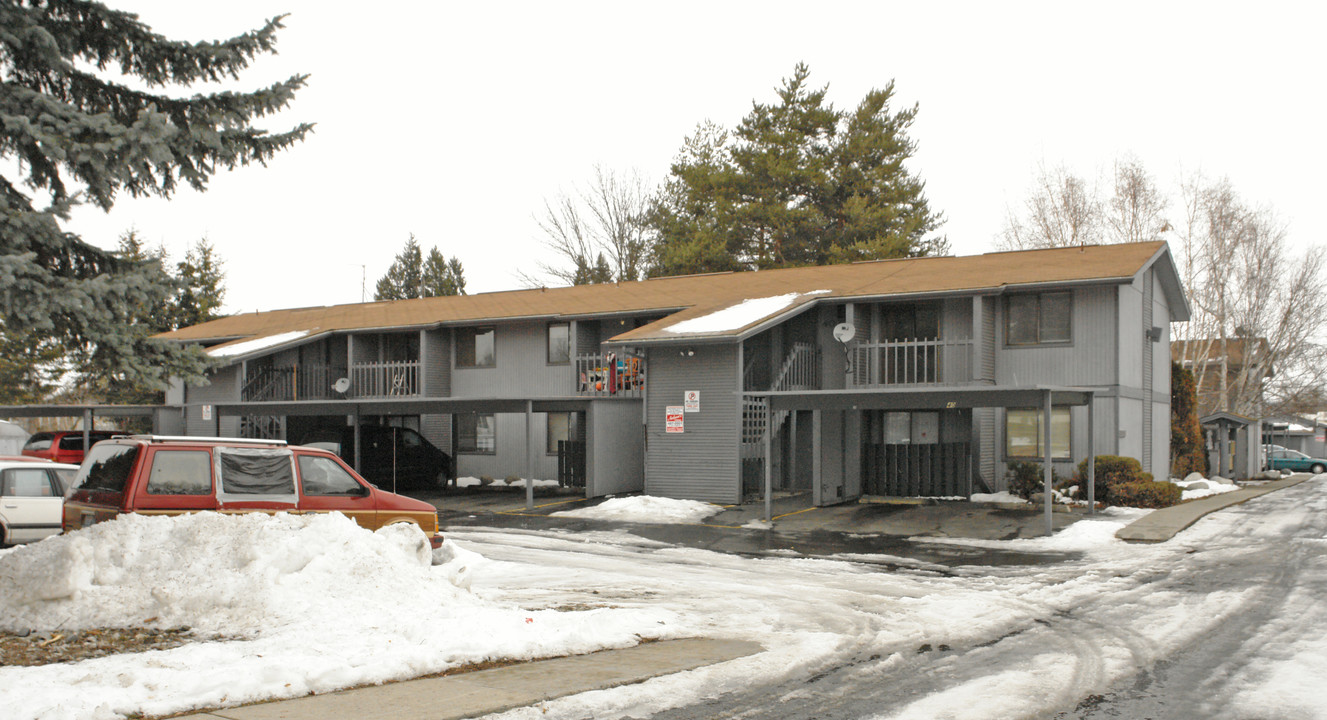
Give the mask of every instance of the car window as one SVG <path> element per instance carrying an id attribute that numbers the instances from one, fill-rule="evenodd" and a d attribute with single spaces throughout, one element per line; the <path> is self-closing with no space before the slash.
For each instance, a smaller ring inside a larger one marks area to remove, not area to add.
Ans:
<path id="1" fill-rule="evenodd" d="M 30 437 L 24 446 L 23 450 L 40 451 L 49 450 L 52 444 L 53 436 L 49 433 L 37 433 Z"/>
<path id="2" fill-rule="evenodd" d="M 99 444 L 94 446 L 83 462 L 73 483 L 74 488 L 86 490 L 123 493 L 126 483 L 138 457 L 139 444 Z"/>
<path id="3" fill-rule="evenodd" d="M 416 431 L 406 428 L 400 429 L 403 447 L 418 447 L 422 445 L 423 441 L 422 437 Z"/>
<path id="4" fill-rule="evenodd" d="M 286 451 L 246 450 L 226 448 L 218 451 L 221 484 L 224 494 L 241 495 L 280 495 L 293 496 L 295 492 L 293 473 L 290 460 L 292 454 Z"/>
<path id="5" fill-rule="evenodd" d="M 77 474 L 77 470 L 64 468 L 55 468 L 53 470 L 61 487 L 60 489 L 61 493 L 72 486 L 75 478 Z"/>
<path id="6" fill-rule="evenodd" d="M 206 451 L 157 450 L 153 455 L 152 464 L 147 486 L 147 493 L 158 495 L 210 495 L 212 490 L 211 475 L 211 455 Z"/>
<path id="7" fill-rule="evenodd" d="M 45 470 L 41 468 L 23 469 L 12 469 L 4 471 L 3 488 L 2 492 L 5 497 L 51 497 L 55 494 L 51 485 L 51 481 Z"/>
<path id="8" fill-rule="evenodd" d="M 317 496 L 340 495 L 362 495 L 363 487 L 336 462 L 328 458 L 312 456 L 298 456 L 298 463 L 304 495 Z"/>
<path id="9" fill-rule="evenodd" d="M 1309 457 L 1301 452 L 1292 450 L 1285 451 L 1285 456 L 1292 459 L 1305 459 Z"/>
<path id="10" fill-rule="evenodd" d="M 83 450 L 83 437 L 81 433 L 69 434 L 62 436 L 59 442 L 59 449 L 64 450 Z"/>

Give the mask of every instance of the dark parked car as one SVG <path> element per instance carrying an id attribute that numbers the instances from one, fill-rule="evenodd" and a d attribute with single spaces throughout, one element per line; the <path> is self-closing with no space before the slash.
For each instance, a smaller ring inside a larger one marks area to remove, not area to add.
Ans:
<path id="1" fill-rule="evenodd" d="M 386 489 L 416 490 L 433 489 L 445 484 L 453 475 L 452 457 L 435 446 L 417 432 L 408 428 L 379 425 L 361 425 L 360 446 L 361 463 L 360 475 L 374 484 Z M 346 427 L 311 431 L 299 441 L 301 445 L 320 448 L 338 454 L 347 464 L 354 465 L 354 428 Z"/>
<path id="2" fill-rule="evenodd" d="M 83 430 L 39 432 L 30 436 L 21 451 L 23 455 L 48 459 L 59 463 L 80 464 L 84 457 Z M 93 445 L 121 433 L 110 431 L 89 431 L 89 444 Z"/>

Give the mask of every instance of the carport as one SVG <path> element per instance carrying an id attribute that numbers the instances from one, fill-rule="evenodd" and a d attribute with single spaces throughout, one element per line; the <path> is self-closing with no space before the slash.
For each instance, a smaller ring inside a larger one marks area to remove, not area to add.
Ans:
<path id="1" fill-rule="evenodd" d="M 533 478 L 536 452 L 534 414 L 553 412 L 586 412 L 587 470 L 586 497 L 624 491 L 615 487 L 607 487 L 609 471 L 618 461 L 616 449 L 608 443 L 596 443 L 596 427 L 617 423 L 625 410 L 638 419 L 640 411 L 638 404 L 584 397 L 533 399 L 509 398 L 396 398 L 218 403 L 207 407 L 219 431 L 221 418 L 248 415 L 323 416 L 345 416 L 354 428 L 354 467 L 359 472 L 361 464 L 360 420 L 362 416 L 442 415 L 470 413 L 517 414 L 525 416 L 525 478 Z M 533 507 L 533 483 L 527 483 L 526 502 L 528 509 Z"/>
<path id="2" fill-rule="evenodd" d="M 841 452 L 828 458 L 830 463 L 837 460 L 840 464 L 837 470 L 844 476 L 848 475 L 851 456 L 846 439 L 854 434 L 846 412 L 864 410 L 910 411 L 970 410 L 976 408 L 1041 408 L 1044 455 L 1044 509 L 1047 535 L 1052 532 L 1052 496 L 1053 472 L 1051 415 L 1053 407 L 1087 406 L 1088 501 L 1090 513 L 1095 511 L 1095 443 L 1092 425 L 1094 390 L 1085 388 L 1040 386 L 1024 388 L 977 387 L 966 386 L 959 388 L 933 387 L 920 388 L 912 387 L 742 393 L 745 399 L 759 402 L 769 414 L 781 411 L 811 411 L 813 415 L 812 437 L 815 493 L 819 505 L 827 468 L 824 435 L 827 413 L 841 413 L 836 421 Z M 773 473 L 772 423 L 764 422 L 764 487 L 765 521 L 772 520 Z"/>
<path id="3" fill-rule="evenodd" d="M 76 404 L 74 405 L 36 405 L 0 406 L 0 418 L 32 417 L 43 418 L 68 417 L 77 417 L 82 419 L 84 449 L 86 448 L 95 418 L 100 417 L 124 418 L 129 417 L 151 417 L 153 422 L 153 433 L 160 434 L 166 432 L 164 428 L 172 427 L 178 422 L 179 408 L 155 405 L 138 405 Z"/>

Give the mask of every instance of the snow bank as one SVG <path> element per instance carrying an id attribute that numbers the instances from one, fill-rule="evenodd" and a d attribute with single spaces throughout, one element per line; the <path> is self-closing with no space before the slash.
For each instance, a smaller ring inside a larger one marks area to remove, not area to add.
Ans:
<path id="1" fill-rule="evenodd" d="M 1027 504 L 1030 502 L 1022 498 L 1007 491 L 995 493 L 975 493 L 970 497 L 971 502 L 982 503 L 1008 503 Z"/>
<path id="2" fill-rule="evenodd" d="M 722 507 L 704 502 L 648 496 L 635 496 L 608 500 L 596 506 L 552 513 L 557 516 L 644 523 L 695 523 L 723 511 Z"/>
<path id="3" fill-rule="evenodd" d="M 1239 486 L 1224 478 L 1216 477 L 1209 480 L 1204 478 L 1198 473 L 1190 473 L 1184 480 L 1170 479 L 1171 483 L 1179 486 L 1182 490 L 1182 500 L 1189 500 L 1221 494 L 1238 490 Z"/>
<path id="4" fill-rule="evenodd" d="M 0 555 L 0 630 L 65 631 L 96 627 L 189 627 L 203 634 L 199 642 L 170 650 L 128 654 L 59 665 L 0 668 L 0 704 L 7 718 L 82 718 L 169 714 L 203 706 L 226 706 L 409 678 L 486 660 L 529 659 L 635 645 L 639 639 L 666 636 L 675 623 L 667 610 L 606 608 L 568 612 L 534 609 L 482 599 L 466 589 L 472 573 L 488 563 L 480 556 L 445 543 L 435 567 L 426 536 L 414 526 L 396 525 L 371 533 L 339 514 L 309 516 L 201 513 L 182 517 L 127 516 Z M 242 640 L 206 641 L 214 633 Z"/>

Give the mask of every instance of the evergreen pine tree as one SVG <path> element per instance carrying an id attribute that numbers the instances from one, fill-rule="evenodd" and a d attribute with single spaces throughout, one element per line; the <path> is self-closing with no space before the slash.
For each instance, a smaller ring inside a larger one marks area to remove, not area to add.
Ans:
<path id="1" fill-rule="evenodd" d="M 199 240 L 187 253 L 185 259 L 176 265 L 177 271 L 176 279 L 180 287 L 174 304 L 175 316 L 172 322 L 175 328 L 185 327 L 210 321 L 221 317 L 220 311 L 225 296 L 223 263 L 216 253 L 214 246 L 205 238 Z"/>
<path id="2" fill-rule="evenodd" d="M 178 42 L 154 33 L 131 13 L 112 10 L 100 3 L 65 0 L 26 3 L 0 0 L 0 161 L 0 324 L 98 358 L 120 379 L 161 386 L 170 375 L 198 381 L 208 363 L 198 348 L 149 340 L 150 328 L 132 319 L 170 295 L 170 283 L 159 262 L 138 262 L 95 246 L 61 227 L 73 205 L 86 201 L 109 211 L 118 195 L 169 197 L 182 183 L 202 192 L 215 171 L 266 160 L 304 137 L 312 128 L 305 124 L 273 135 L 250 125 L 251 120 L 284 108 L 306 79 L 300 75 L 253 92 L 221 92 L 190 95 L 161 93 L 161 88 L 234 78 L 259 54 L 272 52 L 281 18 L 271 19 L 261 29 L 227 40 L 197 43 Z M 142 89 L 130 87 L 114 79 L 114 73 L 132 78 Z"/>
<path id="3" fill-rule="evenodd" d="M 1193 373 L 1178 363 L 1173 362 L 1171 372 L 1171 440 L 1172 470 L 1180 479 L 1193 472 L 1205 473 L 1207 469 L 1207 460 L 1197 408 L 1197 389 Z"/>
<path id="4" fill-rule="evenodd" d="M 385 301 L 417 298 L 421 296 L 422 278 L 422 253 L 412 232 L 402 250 L 396 257 L 386 273 L 377 283 L 375 293 L 375 301 Z"/>
<path id="5" fill-rule="evenodd" d="M 422 296 L 427 297 L 465 295 L 465 282 L 459 258 L 454 258 L 447 260 L 437 248 L 433 246 L 425 260 L 422 276 Z"/>
<path id="6" fill-rule="evenodd" d="M 377 281 L 374 301 L 382 301 L 465 294 L 465 280 L 462 266 L 458 258 L 447 259 L 436 247 L 431 248 L 426 260 L 412 232 L 401 252 L 396 257 L 385 275 Z"/>
<path id="7" fill-rule="evenodd" d="M 869 93 L 852 113 L 837 110 L 825 102 L 826 89 L 808 86 L 809 69 L 800 63 L 778 91 L 779 101 L 773 104 L 756 103 L 731 136 L 713 125 L 702 125 L 680 154 L 650 220 L 656 236 L 652 275 L 782 267 L 933 254 L 947 250 L 944 238 L 927 238 L 943 220 L 929 209 L 922 182 L 903 167 L 916 145 L 905 135 L 917 112 L 916 107 L 894 113 L 890 109 L 894 83 Z"/>

